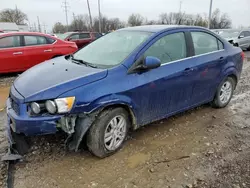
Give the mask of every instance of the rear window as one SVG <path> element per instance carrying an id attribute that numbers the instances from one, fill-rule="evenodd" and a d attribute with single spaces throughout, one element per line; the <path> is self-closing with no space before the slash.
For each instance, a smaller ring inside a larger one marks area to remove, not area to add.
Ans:
<path id="1" fill-rule="evenodd" d="M 46 44 L 48 43 L 46 38 L 42 36 L 24 36 L 25 45 L 28 46 L 39 45 Z"/>
<path id="2" fill-rule="evenodd" d="M 21 36 L 8 36 L 10 37 L 5 37 L 0 39 L 0 48 L 8 48 L 15 47 L 19 47 L 21 46 L 20 37 Z"/>

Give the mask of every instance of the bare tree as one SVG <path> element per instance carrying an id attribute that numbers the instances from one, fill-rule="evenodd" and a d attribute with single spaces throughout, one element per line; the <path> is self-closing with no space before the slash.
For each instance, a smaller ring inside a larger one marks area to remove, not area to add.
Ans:
<path id="1" fill-rule="evenodd" d="M 217 9 L 213 12 L 211 22 L 211 29 L 226 29 L 231 28 L 232 22 L 230 18 L 229 18 L 227 14 L 222 14 L 222 16 L 219 9 Z"/>
<path id="2" fill-rule="evenodd" d="M 143 16 L 142 16 L 139 14 L 133 14 L 129 16 L 128 20 L 128 24 L 131 26 L 139 26 L 143 24 L 144 20 Z"/>
<path id="3" fill-rule="evenodd" d="M 75 16 L 73 21 L 71 23 L 69 27 L 69 31 L 87 31 L 89 29 L 88 24 L 89 21 L 88 16 L 84 15 L 79 15 Z"/>
<path id="4" fill-rule="evenodd" d="M 181 25 L 183 22 L 184 17 L 185 19 L 185 14 L 183 13 L 177 13 L 172 12 L 168 13 L 164 13 L 159 16 L 160 20 L 158 21 L 162 24 L 175 25 Z"/>
<path id="5" fill-rule="evenodd" d="M 67 29 L 66 26 L 65 26 L 60 22 L 59 22 L 55 23 L 55 25 L 53 27 L 53 32 L 56 33 L 65 33 Z"/>
<path id="6" fill-rule="evenodd" d="M 6 9 L 0 12 L 0 21 L 3 22 L 13 22 L 17 24 L 24 24 L 28 19 L 27 15 L 20 10 L 18 9 Z"/>

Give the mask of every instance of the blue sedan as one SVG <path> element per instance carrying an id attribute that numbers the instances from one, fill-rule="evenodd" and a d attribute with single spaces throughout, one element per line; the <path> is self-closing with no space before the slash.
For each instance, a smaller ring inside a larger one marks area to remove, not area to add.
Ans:
<path id="1" fill-rule="evenodd" d="M 214 108 L 222 108 L 228 105 L 239 80 L 242 69 L 244 54 L 240 48 L 234 47 L 213 32 L 201 27 L 155 25 L 128 28 L 122 29 L 104 36 L 74 54 L 56 58 L 45 62 L 34 67 L 25 72 L 17 78 L 11 88 L 10 95 L 7 101 L 7 108 L 9 141 L 17 148 L 20 153 L 24 153 L 24 139 L 28 136 L 48 134 L 53 134 L 61 129 L 69 135 L 66 142 L 68 149 L 77 151 L 84 136 L 89 150 L 95 155 L 102 158 L 112 154 L 121 148 L 127 136 L 129 129 L 134 130 L 142 126 L 209 102 Z"/>

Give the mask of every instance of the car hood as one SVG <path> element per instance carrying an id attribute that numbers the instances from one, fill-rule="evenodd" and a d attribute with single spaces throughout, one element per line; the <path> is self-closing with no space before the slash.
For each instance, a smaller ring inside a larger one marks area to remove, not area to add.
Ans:
<path id="1" fill-rule="evenodd" d="M 66 60 L 65 57 L 58 57 L 35 66 L 22 74 L 15 80 L 14 85 L 15 89 L 24 97 L 24 101 L 27 102 L 41 100 L 51 99 L 56 98 L 60 95 L 68 91 L 88 84 L 102 79 L 106 77 L 108 71 L 106 70 L 87 67 L 83 65 L 76 64 L 69 60 Z"/>
<path id="2" fill-rule="evenodd" d="M 232 37 L 228 37 L 230 38 L 224 38 L 228 41 L 234 41 L 238 38 Z"/>

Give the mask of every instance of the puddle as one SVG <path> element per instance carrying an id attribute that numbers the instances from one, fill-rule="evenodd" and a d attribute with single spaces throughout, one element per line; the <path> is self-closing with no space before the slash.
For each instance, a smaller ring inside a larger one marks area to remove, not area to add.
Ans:
<path id="1" fill-rule="evenodd" d="M 134 168 L 138 166 L 139 165 L 146 163 L 147 160 L 149 160 L 151 155 L 150 154 L 138 153 L 134 155 L 133 154 L 130 158 L 129 156 L 128 163 L 128 167 L 130 168 Z"/>
<path id="2" fill-rule="evenodd" d="M 2 87 L 4 88 L 0 88 L 0 111 L 2 111 L 5 106 L 6 100 L 9 94 L 9 91 L 10 87 Z"/>

